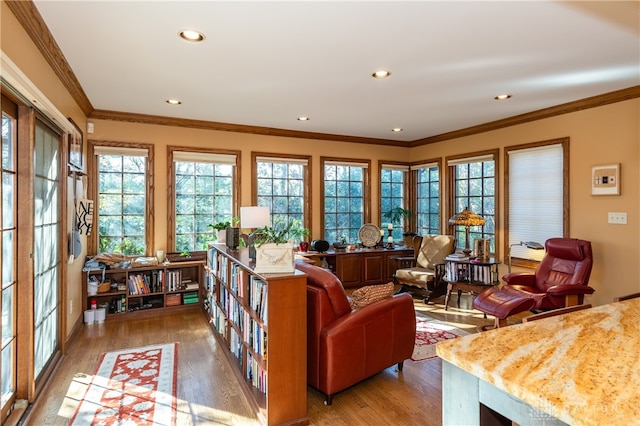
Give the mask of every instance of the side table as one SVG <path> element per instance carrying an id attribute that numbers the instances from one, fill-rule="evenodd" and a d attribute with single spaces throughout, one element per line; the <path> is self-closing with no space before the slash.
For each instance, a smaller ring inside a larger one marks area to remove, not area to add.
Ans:
<path id="1" fill-rule="evenodd" d="M 477 259 L 457 260 L 445 259 L 445 266 L 446 270 L 444 279 L 447 283 L 447 292 L 445 298 L 445 310 L 447 310 L 452 291 L 455 289 L 458 293 L 458 305 L 462 290 L 478 294 L 487 288 L 495 286 L 499 283 L 498 272 L 498 266 L 501 262 L 494 258 L 475 258 Z"/>

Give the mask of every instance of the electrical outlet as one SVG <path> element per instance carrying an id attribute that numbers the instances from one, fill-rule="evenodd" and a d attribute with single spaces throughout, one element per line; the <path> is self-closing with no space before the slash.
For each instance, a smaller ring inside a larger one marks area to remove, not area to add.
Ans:
<path id="1" fill-rule="evenodd" d="M 625 212 L 609 212 L 608 215 L 608 223 L 611 224 L 627 224 L 627 213 Z"/>

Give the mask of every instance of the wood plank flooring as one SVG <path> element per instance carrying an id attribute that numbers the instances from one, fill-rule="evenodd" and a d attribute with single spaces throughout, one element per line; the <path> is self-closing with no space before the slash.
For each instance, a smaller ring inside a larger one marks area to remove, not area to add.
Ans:
<path id="1" fill-rule="evenodd" d="M 109 351 L 161 343 L 179 342 L 178 389 L 178 425 L 257 425 L 254 415 L 237 382 L 224 354 L 201 312 L 192 311 L 133 321 L 108 321 L 100 325 L 84 326 L 57 369 L 42 395 L 29 412 L 25 425 L 66 425 L 96 368 L 100 354 Z M 398 373 L 395 366 L 334 396 L 332 406 L 324 406 L 322 393 L 308 387 L 308 417 L 311 425 L 441 425 L 441 360 L 436 358 L 421 362 L 405 361 L 404 372 Z M 453 296 L 448 312 L 444 310 L 443 297 L 426 306 L 419 298 L 414 299 L 416 310 L 434 318 L 445 321 L 470 332 L 476 332 L 476 325 L 492 324 L 493 319 L 484 319 L 482 313 L 471 309 L 472 295 L 462 295 L 459 308 Z"/>

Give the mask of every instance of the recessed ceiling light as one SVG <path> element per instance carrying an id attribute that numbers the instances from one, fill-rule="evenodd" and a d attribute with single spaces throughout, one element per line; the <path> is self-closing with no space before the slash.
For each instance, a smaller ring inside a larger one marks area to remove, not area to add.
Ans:
<path id="1" fill-rule="evenodd" d="M 392 131 L 395 132 L 401 132 L 404 130 L 401 128 L 393 128 Z"/>
<path id="2" fill-rule="evenodd" d="M 390 77 L 391 73 L 391 72 L 384 70 L 378 70 L 373 73 L 372 76 L 373 77 L 377 79 L 382 79 Z"/>
<path id="3" fill-rule="evenodd" d="M 178 33 L 181 38 L 187 41 L 194 42 L 200 42 L 204 40 L 205 38 L 204 34 L 200 32 L 193 30 L 183 30 Z"/>
<path id="4" fill-rule="evenodd" d="M 183 103 L 179 100 L 175 99 L 169 99 L 165 101 L 165 102 L 171 105 L 179 105 Z"/>
<path id="5" fill-rule="evenodd" d="M 502 94 L 494 97 L 495 100 L 506 100 L 512 97 L 511 96 L 510 94 Z"/>
<path id="6" fill-rule="evenodd" d="M 309 121 L 310 119 L 310 118 L 305 116 L 301 116 L 296 119 L 299 121 Z"/>

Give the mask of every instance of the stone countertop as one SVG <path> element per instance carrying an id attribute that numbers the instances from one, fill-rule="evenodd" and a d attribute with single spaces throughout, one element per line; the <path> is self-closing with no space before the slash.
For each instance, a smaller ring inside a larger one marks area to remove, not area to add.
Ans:
<path id="1" fill-rule="evenodd" d="M 541 410 L 571 425 L 640 424 L 640 297 L 557 316 L 439 342 L 436 347 L 437 355 L 452 364 Z"/>

